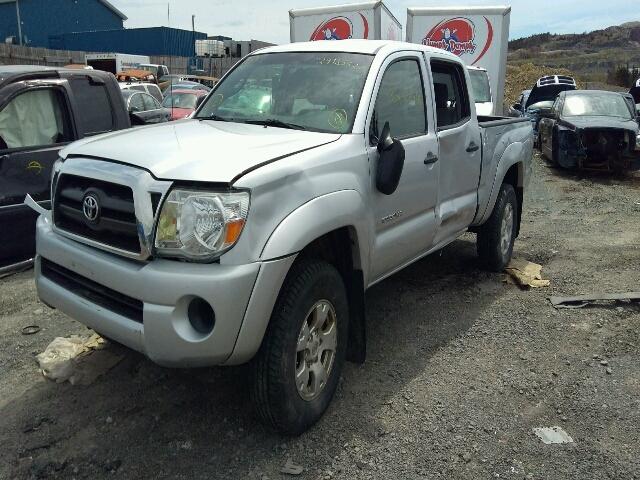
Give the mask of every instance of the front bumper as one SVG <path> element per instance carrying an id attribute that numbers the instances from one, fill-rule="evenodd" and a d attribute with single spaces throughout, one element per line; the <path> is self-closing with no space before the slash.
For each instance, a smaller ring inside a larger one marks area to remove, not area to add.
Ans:
<path id="1" fill-rule="evenodd" d="M 242 265 L 198 264 L 161 259 L 145 263 L 119 257 L 65 238 L 53 232 L 49 221 L 42 215 L 38 220 L 36 233 L 37 253 L 35 268 L 36 284 L 39 296 L 43 302 L 58 309 L 100 333 L 144 354 L 158 364 L 177 367 L 218 365 L 225 363 L 232 356 L 237 343 L 242 352 L 235 354 L 233 363 L 250 359 L 259 346 L 281 284 L 294 257 Z M 105 287 L 111 291 L 142 302 L 142 321 L 138 321 L 118 313 L 74 292 L 42 273 L 42 258 L 85 279 Z M 187 306 L 193 297 L 200 297 L 211 305 L 215 313 L 215 325 L 211 333 L 201 334 L 192 327 L 187 315 Z"/>

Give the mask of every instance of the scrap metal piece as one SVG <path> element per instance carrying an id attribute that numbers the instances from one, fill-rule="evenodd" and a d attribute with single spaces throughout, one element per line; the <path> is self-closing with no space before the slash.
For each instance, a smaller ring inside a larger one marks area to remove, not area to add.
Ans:
<path id="1" fill-rule="evenodd" d="M 549 297 L 551 304 L 556 308 L 580 308 L 588 304 L 599 301 L 640 301 L 640 292 L 629 292 L 627 293 L 598 293 L 575 296 L 568 297 L 554 296 Z"/>
<path id="2" fill-rule="evenodd" d="M 24 200 L 24 204 L 28 206 L 34 210 L 37 214 L 44 215 L 48 217 L 50 215 L 51 211 L 46 209 L 38 204 L 30 195 L 31 194 L 27 194 Z"/>

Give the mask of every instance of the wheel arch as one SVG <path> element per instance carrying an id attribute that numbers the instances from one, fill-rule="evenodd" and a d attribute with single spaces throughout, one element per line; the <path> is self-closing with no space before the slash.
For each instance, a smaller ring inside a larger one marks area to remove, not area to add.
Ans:
<path id="1" fill-rule="evenodd" d="M 280 275 L 270 280 L 271 285 L 260 285 L 260 276 L 254 287 L 250 306 L 258 288 L 272 288 L 278 291 L 265 302 L 261 302 L 261 312 L 248 308 L 233 353 L 225 364 L 239 364 L 250 360 L 260 348 L 275 305 L 285 282 L 295 263 L 305 258 L 317 258 L 332 264 L 340 273 L 344 281 L 349 302 L 350 318 L 347 360 L 363 363 L 366 353 L 364 306 L 365 274 L 368 263 L 368 239 L 365 228 L 365 214 L 364 203 L 359 193 L 353 190 L 344 190 L 315 198 L 289 214 L 276 228 L 262 250 L 261 260 L 266 263 L 285 259 L 286 264 Z"/>
<path id="2" fill-rule="evenodd" d="M 486 222 L 494 209 L 501 186 L 505 183 L 511 184 L 515 189 L 518 200 L 518 210 L 516 230 L 516 235 L 519 234 L 520 225 L 524 195 L 524 188 L 526 181 L 526 167 L 523 158 L 526 154 L 526 145 L 523 143 L 513 143 L 507 147 L 501 157 L 496 170 L 496 173 L 487 205 L 479 221 L 474 222 L 474 231 L 479 226 Z"/>

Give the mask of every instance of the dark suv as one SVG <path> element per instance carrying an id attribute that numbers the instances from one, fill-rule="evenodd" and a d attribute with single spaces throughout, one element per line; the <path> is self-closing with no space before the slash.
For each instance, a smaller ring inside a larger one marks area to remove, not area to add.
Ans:
<path id="1" fill-rule="evenodd" d="M 58 156 L 58 151 L 70 142 L 89 136 L 131 127 L 130 119 L 115 77 L 109 73 L 93 70 L 62 69 L 38 66 L 0 66 L 0 270 L 33 257 L 35 250 L 35 212 L 23 204 L 25 195 L 29 194 L 44 207 L 49 208 L 51 168 Z"/>

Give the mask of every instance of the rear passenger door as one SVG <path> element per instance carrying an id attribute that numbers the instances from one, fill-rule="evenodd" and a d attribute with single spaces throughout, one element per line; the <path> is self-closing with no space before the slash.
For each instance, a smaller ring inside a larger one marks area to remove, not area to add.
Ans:
<path id="1" fill-rule="evenodd" d="M 437 213 L 437 218 L 439 225 L 435 243 L 440 243 L 453 239 L 470 225 L 475 215 L 477 206 L 477 194 L 481 165 L 481 142 L 480 131 L 477 122 L 472 121 L 471 104 L 465 70 L 461 63 L 432 57 L 430 64 L 433 94 L 435 100 L 440 161 L 439 194 Z"/>
<path id="2" fill-rule="evenodd" d="M 121 105 L 116 106 L 112 104 L 111 98 L 104 82 L 100 79 L 96 79 L 87 75 L 74 75 L 68 78 L 74 98 L 74 109 L 76 113 L 76 123 L 81 137 L 94 135 L 109 132 L 119 128 L 114 115 L 115 108 L 123 109 Z"/>
<path id="3" fill-rule="evenodd" d="M 0 267 L 32 257 L 35 251 L 35 212 L 23 204 L 25 195 L 29 194 L 47 209 L 50 204 L 50 185 L 51 169 L 62 147 L 77 138 L 71 116 L 68 85 L 65 80 L 40 80 L 16 83 L 3 88 L 0 95 Z"/>
<path id="4" fill-rule="evenodd" d="M 374 243 L 371 253 L 371 280 L 375 281 L 385 276 L 419 256 L 431 247 L 435 230 L 435 207 L 437 203 L 438 177 L 438 149 L 432 112 L 426 107 L 432 104 L 429 91 L 424 89 L 428 76 L 421 52 L 407 52 L 394 53 L 385 60 L 375 86 L 367 121 L 367 142 L 371 176 L 371 203 L 374 208 Z M 376 189 L 375 177 L 379 155 L 376 147 L 378 138 L 386 122 L 389 122 L 391 135 L 402 143 L 405 150 L 404 168 L 396 191 L 390 195 L 383 194 Z"/>

